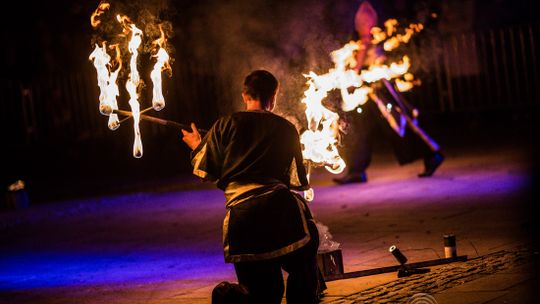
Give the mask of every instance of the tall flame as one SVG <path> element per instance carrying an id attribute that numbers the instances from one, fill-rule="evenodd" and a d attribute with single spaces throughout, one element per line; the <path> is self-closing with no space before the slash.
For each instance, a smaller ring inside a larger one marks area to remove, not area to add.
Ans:
<path id="1" fill-rule="evenodd" d="M 104 42 L 101 48 L 96 43 L 94 50 L 90 55 L 89 58 L 93 63 L 96 69 L 97 73 L 98 81 L 98 85 L 100 89 L 99 102 L 100 102 L 99 107 L 100 112 L 104 115 L 110 115 L 112 112 L 112 107 L 110 103 L 110 98 L 111 92 L 108 91 L 109 85 L 109 71 L 107 67 L 110 61 L 111 57 L 107 54 L 106 49 L 106 45 Z"/>
<path id="2" fill-rule="evenodd" d="M 377 61 L 367 68 L 358 72 L 353 69 L 357 64 L 354 54 L 365 46 L 359 41 L 351 41 L 338 50 L 333 51 L 330 55 L 335 65 L 326 74 L 318 75 L 312 71 L 305 75 L 308 87 L 304 93 L 304 97 L 301 102 L 306 105 L 305 113 L 308 124 L 308 129 L 299 136 L 303 147 L 303 157 L 311 164 L 318 166 L 323 166 L 329 171 L 336 174 L 341 173 L 346 166 L 337 149 L 339 126 L 339 115 L 323 105 L 323 101 L 331 90 L 339 90 L 342 98 L 341 109 L 346 112 L 354 110 L 365 103 L 370 99 L 377 103 L 379 107 L 385 107 L 380 100 L 374 100 L 376 97 L 370 85 L 382 79 L 396 79 L 398 87 L 402 90 L 411 89 L 413 76 L 408 71 L 410 67 L 410 60 L 408 56 L 403 56 L 399 62 L 392 62 L 388 64 L 383 64 Z M 392 46 L 384 49 L 388 51 L 394 50 L 401 43 L 407 43 L 410 39 L 414 32 L 419 32 L 423 28 L 421 24 L 412 24 L 406 29 L 404 34 L 396 34 L 398 22 L 394 19 L 385 21 L 385 30 L 375 27 L 371 29 L 372 39 L 373 44 L 385 43 Z M 305 192 L 305 196 L 313 197 L 313 191 Z M 403 76 L 403 80 L 399 79 Z"/>
<path id="3" fill-rule="evenodd" d="M 118 109 L 116 97 L 120 94 L 116 83 L 117 77 L 121 67 L 120 55 L 118 46 L 115 47 L 117 53 L 118 67 L 114 72 L 110 72 L 111 66 L 111 59 L 106 50 L 106 45 L 104 42 L 101 48 L 97 44 L 94 50 L 89 57 L 89 58 L 93 63 L 96 69 L 98 78 L 98 84 L 100 91 L 99 102 L 100 100 L 99 109 L 103 115 L 109 115 L 109 120 L 108 125 L 111 130 L 117 129 L 119 125 L 117 115 L 113 113 L 113 110 Z"/>
<path id="4" fill-rule="evenodd" d="M 118 15 L 117 18 L 123 25 L 131 31 L 131 37 L 128 46 L 128 50 L 131 55 L 129 66 L 130 68 L 130 73 L 126 82 L 126 88 L 130 96 L 129 104 L 131 108 L 134 126 L 134 134 L 133 157 L 140 158 L 143 154 L 143 149 L 139 125 L 140 119 L 140 105 L 138 101 L 138 95 L 137 88 L 141 82 L 137 66 L 138 50 L 142 42 L 142 31 L 133 24 L 128 24 L 129 19 Z"/>
<path id="5" fill-rule="evenodd" d="M 97 18 L 101 15 L 107 10 L 110 8 L 110 4 L 104 1 L 102 1 L 98 6 L 94 12 L 91 16 L 90 21 L 92 27 L 96 28 L 102 22 Z"/>
<path id="6" fill-rule="evenodd" d="M 168 62 L 169 56 L 164 47 L 166 40 L 165 35 L 161 26 L 161 24 L 159 27 L 161 35 L 154 43 L 158 47 L 158 51 L 154 56 L 157 60 L 151 73 L 151 79 L 153 83 L 153 98 L 152 103 L 153 107 L 157 112 L 165 107 L 165 100 L 162 93 L 162 80 L 161 73 L 163 70 L 170 69 Z"/>
<path id="7" fill-rule="evenodd" d="M 302 99 L 302 103 L 306 104 L 306 110 L 305 112 L 308 123 L 308 129 L 302 133 L 300 140 L 303 146 L 303 155 L 305 159 L 317 164 L 321 164 L 325 166 L 327 170 L 336 174 L 342 172 L 346 165 L 340 156 L 336 146 L 337 142 L 338 124 L 339 116 L 322 105 L 322 101 L 327 95 L 327 91 L 323 88 L 329 78 L 322 78 L 311 72 L 308 79 L 308 88 L 304 93 L 305 97 Z"/>
<path id="8" fill-rule="evenodd" d="M 117 129 L 122 121 L 127 121 L 129 117 L 124 118 L 121 122 L 118 118 L 118 106 L 117 99 L 119 92 L 117 81 L 123 65 L 120 45 L 115 44 L 108 47 L 114 50 L 116 55 L 115 60 L 111 62 L 111 57 L 107 52 L 107 46 L 105 41 L 101 46 L 97 45 L 89 57 L 96 69 L 98 77 L 98 85 L 100 89 L 99 102 L 99 109 L 102 114 L 109 116 L 108 127 L 112 130 Z M 143 149 L 139 124 L 142 112 L 147 110 L 141 111 L 139 100 L 139 88 L 142 82 L 137 66 L 140 48 L 143 41 L 143 31 L 132 22 L 128 16 L 117 14 L 116 18 L 122 29 L 122 33 L 118 35 L 121 39 L 125 39 L 130 56 L 129 65 L 129 72 L 125 86 L 129 96 L 130 113 L 133 120 L 134 136 L 133 153 L 134 157 L 139 158 L 143 156 Z M 156 57 L 156 62 L 150 76 L 153 83 L 153 108 L 160 111 L 165 105 L 161 84 L 162 80 L 161 75 L 162 70 L 170 70 L 169 57 L 165 49 L 166 37 L 161 25 L 159 25 L 160 37 L 153 42 L 156 50 L 152 57 Z M 102 0 L 90 18 L 91 25 L 95 28 L 101 24 L 100 16 L 110 9 L 111 5 L 106 0 Z"/>
<path id="9" fill-rule="evenodd" d="M 119 46 L 116 44 L 110 46 L 115 49 L 116 55 L 116 59 L 118 63 L 118 66 L 116 70 L 110 74 L 109 85 L 109 92 L 115 97 L 111 99 L 111 106 L 113 111 L 118 110 L 118 106 L 116 97 L 119 96 L 119 91 L 118 87 L 116 83 L 117 82 L 117 78 L 122 67 L 121 55 Z M 110 130 L 116 130 L 120 125 L 118 115 L 114 113 L 109 115 L 108 126 Z"/>

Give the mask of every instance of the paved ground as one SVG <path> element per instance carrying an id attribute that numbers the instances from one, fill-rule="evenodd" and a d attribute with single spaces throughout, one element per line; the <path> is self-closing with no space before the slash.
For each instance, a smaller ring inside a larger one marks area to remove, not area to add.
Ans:
<path id="1" fill-rule="evenodd" d="M 345 272 L 395 265 L 395 260 L 388 252 L 388 247 L 394 244 L 413 262 L 443 257 L 443 234 L 453 233 L 457 236 L 458 254 L 470 256 L 471 260 L 432 268 L 430 273 L 399 279 L 394 273 L 330 282 L 324 303 L 408 302 L 415 293 L 427 293 L 440 303 L 537 303 L 534 295 L 539 279 L 536 269 L 538 254 L 533 240 L 537 219 L 531 208 L 530 199 L 526 191 L 530 183 L 530 161 L 523 147 L 510 145 L 487 147 L 455 147 L 446 151 L 447 160 L 432 179 L 418 179 L 415 174 L 423 169 L 420 162 L 399 168 L 389 154 L 377 155 L 369 172 L 370 182 L 364 185 L 334 186 L 330 175 L 319 169 L 313 174 L 316 196 L 311 208 L 319 221 L 328 226 L 336 241 L 340 242 L 343 253 Z M 209 296 L 214 285 L 225 280 L 234 281 L 233 268 L 223 262 L 220 240 L 221 221 L 224 214 L 222 193 L 190 178 L 178 178 L 178 184 L 167 183 L 144 192 L 59 202 L 34 206 L 29 209 L 0 213 L 0 303 L 210 303 Z M 414 303 L 430 303 L 421 298 Z"/>
<path id="2" fill-rule="evenodd" d="M 536 286 L 540 278 L 536 273 L 536 267 L 540 257 L 539 253 L 523 247 L 516 247 L 477 257 L 465 262 L 454 263 L 431 268 L 430 272 L 392 280 L 349 295 L 325 298 L 324 303 L 397 303 L 411 301 L 417 296 L 424 299 L 430 299 L 442 303 L 474 303 L 501 302 L 502 298 L 507 303 L 534 303 L 533 298 Z"/>

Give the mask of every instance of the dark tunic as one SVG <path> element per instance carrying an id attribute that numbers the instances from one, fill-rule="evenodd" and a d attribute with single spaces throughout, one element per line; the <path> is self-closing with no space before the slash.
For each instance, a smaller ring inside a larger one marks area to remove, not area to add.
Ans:
<path id="1" fill-rule="evenodd" d="M 202 140 L 200 145 L 193 151 L 192 163 L 194 168 L 194 174 L 206 180 L 214 181 L 220 189 L 225 190 L 227 213 L 224 223 L 224 242 L 225 258 L 227 262 L 237 262 L 263 260 L 285 255 L 305 245 L 310 239 L 307 223 L 311 216 L 304 200 L 290 189 L 305 190 L 309 187 L 303 162 L 298 134 L 294 126 L 284 118 L 266 111 L 248 111 L 236 113 L 218 120 Z"/>

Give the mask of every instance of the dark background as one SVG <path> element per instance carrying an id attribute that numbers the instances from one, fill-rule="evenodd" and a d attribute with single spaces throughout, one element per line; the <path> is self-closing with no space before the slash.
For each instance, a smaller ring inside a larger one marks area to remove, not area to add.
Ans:
<path id="1" fill-rule="evenodd" d="M 99 1 L 62 1 L 16 1 L 4 12 L 0 27 L 4 44 L 0 50 L 0 84 L 1 133 L 3 151 L 0 186 L 4 189 L 19 178 L 25 181 L 32 203 L 156 187 L 163 183 L 171 183 L 189 174 L 189 151 L 181 141 L 179 130 L 140 122 L 145 155 L 139 160 L 132 157 L 132 126 L 126 123 L 116 131 L 107 130 L 107 118 L 98 113 L 98 90 L 95 70 L 88 58 L 100 34 L 91 28 L 89 20 Z M 302 74 L 311 70 L 324 74 L 331 65 L 329 53 L 353 38 L 353 18 L 360 1 L 263 1 L 259 0 L 205 1 L 152 1 L 112 1 L 112 10 L 119 9 L 137 24 L 144 24 L 147 14 L 171 23 L 174 35 L 169 38 L 169 50 L 174 59 L 172 77 L 164 77 L 164 89 L 167 106 L 162 112 L 151 114 L 184 123 L 193 121 L 203 128 L 209 128 L 218 117 L 241 108 L 240 85 L 245 74 L 254 69 L 264 68 L 273 72 L 281 81 L 279 113 L 286 116 L 301 129 L 304 124 L 303 109 L 300 102 L 306 81 Z M 505 140 L 513 140 L 531 150 L 531 158 L 536 156 L 535 134 L 540 84 L 538 80 L 539 19 L 532 1 L 501 0 L 401 1 L 371 1 L 381 14 L 380 21 L 393 17 L 402 23 L 423 21 L 427 29 L 398 51 L 412 56 L 415 75 L 422 80 L 422 85 L 406 95 L 420 109 L 422 126 L 444 145 Z M 147 89 L 142 92 L 141 109 L 149 105 L 151 90 Z M 148 59 L 141 59 L 141 74 L 148 75 Z M 125 90 L 119 99 L 120 108 L 128 108 Z M 432 12 L 437 13 L 438 19 L 428 18 Z"/>

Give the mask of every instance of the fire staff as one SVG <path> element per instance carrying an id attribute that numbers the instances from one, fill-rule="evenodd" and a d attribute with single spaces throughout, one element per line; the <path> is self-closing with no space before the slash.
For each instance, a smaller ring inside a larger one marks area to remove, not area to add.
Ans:
<path id="1" fill-rule="evenodd" d="M 318 270 L 316 260 L 317 249 L 319 244 L 318 233 L 305 200 L 293 190 L 305 190 L 309 188 L 300 147 L 299 136 L 294 126 L 285 119 L 271 112 L 275 106 L 278 87 L 278 81 L 269 71 L 258 70 L 251 73 L 245 78 L 242 96 L 247 111 L 238 112 L 218 120 L 202 140 L 193 123 L 191 132 L 183 131 L 183 140 L 192 150 L 193 173 L 203 179 L 215 182 L 225 194 L 227 212 L 223 226 L 223 241 L 226 262 L 233 263 L 239 283 L 247 287 L 249 294 L 249 303 L 281 303 L 284 290 L 282 269 L 288 272 L 286 299 L 288 303 L 317 303 L 319 292 Z"/>
<path id="2" fill-rule="evenodd" d="M 418 124 L 416 118 L 418 111 L 408 104 L 400 93 L 390 81 L 384 79 L 376 88 L 376 92 L 370 95 L 373 102 L 365 103 L 361 108 L 361 115 L 353 112 L 347 114 L 345 119 L 349 124 L 349 130 L 344 139 L 344 154 L 348 170 L 345 176 L 333 180 L 338 184 L 361 183 L 367 182 L 367 176 L 366 171 L 371 162 L 371 155 L 375 140 L 379 132 L 390 141 L 399 164 L 404 165 L 419 159 L 424 159 L 424 171 L 418 174 L 419 177 L 431 177 L 444 160 L 438 145 Z M 368 66 L 378 61 L 384 61 L 384 54 L 379 45 L 372 45 L 370 31 L 378 23 L 378 14 L 368 0 L 360 4 L 355 17 L 355 30 L 364 47 L 357 52 L 356 59 L 357 65 L 355 70 L 360 71 L 364 64 Z"/>

